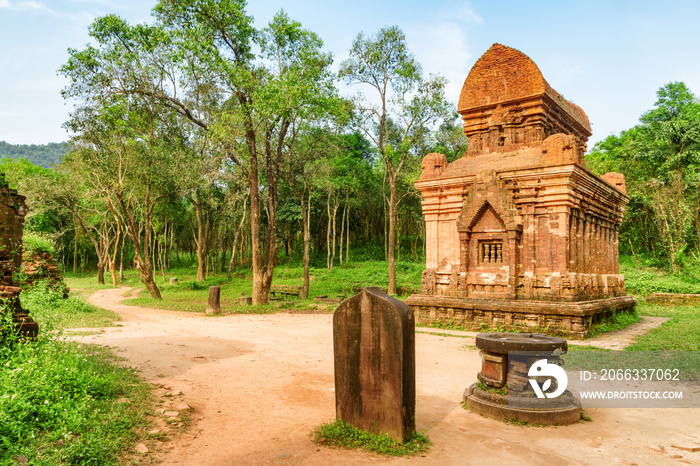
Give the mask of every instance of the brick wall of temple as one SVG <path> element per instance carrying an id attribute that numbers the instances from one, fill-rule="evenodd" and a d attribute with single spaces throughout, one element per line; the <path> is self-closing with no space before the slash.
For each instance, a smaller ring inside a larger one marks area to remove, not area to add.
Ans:
<path id="1" fill-rule="evenodd" d="M 618 231 L 627 197 L 582 168 L 573 165 L 566 167 L 553 167 L 498 174 L 504 187 L 500 196 L 512 199 L 522 230 L 510 241 L 504 224 L 499 228 L 498 214 L 490 208 L 475 223 L 467 241 L 464 233 L 460 238 L 459 223 L 464 201 L 471 189 L 487 189 L 475 184 L 476 177 L 436 181 L 433 190 L 425 187 L 433 182 L 427 180 L 421 186 L 426 224 L 426 270 L 430 272 L 424 279 L 425 291 L 436 295 L 474 297 L 494 297 L 558 301 L 568 300 L 579 301 L 624 295 L 624 280 L 618 269 Z M 484 263 L 479 261 L 479 248 L 482 243 L 502 244 L 497 263 Z"/>

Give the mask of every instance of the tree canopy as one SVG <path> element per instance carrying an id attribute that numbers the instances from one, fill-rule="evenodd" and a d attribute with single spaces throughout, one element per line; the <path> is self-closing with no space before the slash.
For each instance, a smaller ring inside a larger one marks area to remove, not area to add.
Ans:
<path id="1" fill-rule="evenodd" d="M 626 182 L 631 200 L 621 231 L 621 246 L 631 253 L 644 253 L 653 256 L 661 265 L 668 265 L 677 272 L 689 256 L 697 260 L 700 243 L 700 131 L 700 101 L 683 82 L 672 82 L 658 89 L 655 107 L 640 116 L 640 124 L 623 132 L 618 136 L 612 135 L 596 144 L 586 159 L 592 169 L 600 174 L 610 171 L 622 172 L 626 177 Z"/>
<path id="2" fill-rule="evenodd" d="M 280 10 L 267 25 L 256 27 L 242 0 L 160 0 L 154 9 L 152 24 L 131 24 L 114 15 L 99 16 L 90 26 L 91 45 L 69 51 L 69 59 L 59 70 L 70 80 L 62 95 L 74 106 L 65 127 L 73 133 L 72 141 L 36 149 L 0 142 L 1 167 L 11 186 L 21 188 L 31 206 L 26 228 L 50 234 L 64 263 L 96 265 L 100 281 L 108 270 L 116 284 L 118 269 L 133 263 L 152 296 L 161 294 L 155 276 L 186 256 L 196 265 L 198 282 L 227 267 L 229 276 L 239 263 L 251 267 L 253 303 L 266 303 L 277 264 L 298 260 L 304 264 L 303 297 L 310 294 L 313 266 L 332 268 L 355 257 L 387 260 L 390 293 L 397 293 L 396 263 L 401 257 L 422 262 L 425 234 L 420 199 L 412 184 L 419 175 L 421 158 L 431 151 L 442 152 L 451 162 L 464 155 L 468 145 L 454 104 L 445 98 L 445 77 L 425 72 L 408 48 L 405 36 L 397 26 L 386 27 L 373 34 L 358 33 L 336 75 L 332 71 L 333 59 L 320 37 Z M 661 265 L 680 271 L 688 261 L 700 259 L 700 101 L 683 82 L 672 82 L 658 90 L 655 106 L 640 117 L 640 124 L 596 144 L 585 160 L 598 175 L 613 171 L 624 173 L 630 201 L 619 239 L 623 253 L 652 257 Z M 340 79 L 353 86 L 354 96 L 343 99 L 336 87 Z M 31 154 L 60 153 L 62 159 L 32 158 Z"/>

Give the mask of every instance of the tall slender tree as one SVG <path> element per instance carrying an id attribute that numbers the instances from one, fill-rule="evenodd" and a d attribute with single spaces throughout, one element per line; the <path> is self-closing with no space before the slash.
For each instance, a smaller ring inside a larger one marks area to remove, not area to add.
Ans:
<path id="1" fill-rule="evenodd" d="M 382 28 L 376 35 L 367 37 L 360 33 L 355 39 L 349 52 L 350 57 L 341 63 L 340 74 L 348 83 L 362 85 L 371 89 L 373 96 L 358 95 L 356 102 L 359 112 L 357 127 L 373 141 L 384 163 L 389 190 L 388 211 L 389 218 L 387 259 L 389 279 L 388 292 L 393 295 L 397 292 L 395 265 L 398 193 L 397 188 L 398 177 L 411 157 L 416 157 L 413 148 L 426 134 L 430 127 L 450 114 L 450 105 L 444 97 L 446 79 L 438 75 L 423 77 L 421 66 L 409 51 L 404 34 L 397 26 Z"/>

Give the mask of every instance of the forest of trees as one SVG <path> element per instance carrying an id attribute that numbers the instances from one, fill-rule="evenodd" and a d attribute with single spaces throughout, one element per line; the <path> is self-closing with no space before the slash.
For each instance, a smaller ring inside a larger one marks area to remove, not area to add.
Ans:
<path id="1" fill-rule="evenodd" d="M 0 141 L 0 159 L 6 158 L 12 160 L 22 159 L 30 162 L 35 165 L 41 166 L 45 168 L 49 168 L 53 165 L 57 165 L 61 163 L 63 156 L 70 150 L 70 146 L 67 142 L 57 143 L 51 143 L 43 145 L 16 145 L 10 144 L 4 141 Z"/>
<path id="2" fill-rule="evenodd" d="M 3 159 L 0 165 L 11 184 L 28 197 L 30 211 L 25 228 L 51 238 L 65 267 L 74 269 L 93 265 L 102 283 L 107 273 L 116 285 L 120 268 L 135 266 L 152 297 L 161 296 L 154 275 L 176 264 L 195 262 L 199 281 L 213 271 L 232 273 L 241 265 L 253 269 L 253 303 L 266 303 L 276 264 L 291 262 L 304 264 L 304 297 L 309 293 L 309 265 L 323 263 L 328 269 L 353 259 L 386 259 L 390 293 L 396 293 L 396 259 L 423 261 L 424 226 L 419 197 L 412 184 L 420 172 L 420 159 L 432 150 L 446 154 L 450 161 L 462 155 L 467 145 L 454 104 L 444 99 L 445 78 L 424 72 L 406 46 L 405 35 L 396 27 L 386 27 L 370 37 L 359 33 L 336 76 L 330 69 L 333 60 L 319 37 L 280 11 L 265 28 L 257 30 L 239 2 L 161 0 L 155 8 L 152 25 L 131 25 L 113 15 L 97 18 L 89 28 L 93 44 L 82 50 L 70 50 L 70 60 L 59 70 L 71 82 L 62 94 L 75 108 L 65 126 L 74 136 L 61 164 L 50 170 L 19 160 Z M 654 258 L 659 265 L 676 271 L 697 258 L 700 244 L 700 210 L 698 157 L 700 146 L 700 102 L 683 83 L 671 83 L 659 90 L 656 106 L 641 117 L 639 126 L 597 143 L 585 159 L 595 173 L 624 172 L 631 201 L 621 233 L 621 250 L 637 257 Z M 357 92 L 351 99 L 339 95 L 336 84 L 342 79 Z"/>
<path id="3" fill-rule="evenodd" d="M 656 264 L 677 273 L 690 261 L 697 263 L 700 258 L 700 101 L 683 82 L 672 82 L 658 90 L 655 107 L 640 116 L 640 124 L 616 136 L 611 136 L 595 145 L 592 151 L 586 157 L 587 166 L 600 175 L 611 170 L 625 174 L 628 194 L 631 198 L 620 233 L 620 250 L 637 258 L 641 255 L 653 258 Z"/>

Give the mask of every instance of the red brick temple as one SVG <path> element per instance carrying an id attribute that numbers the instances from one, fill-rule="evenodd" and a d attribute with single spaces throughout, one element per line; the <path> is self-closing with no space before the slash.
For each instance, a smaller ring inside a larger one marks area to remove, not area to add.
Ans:
<path id="1" fill-rule="evenodd" d="M 426 223 L 426 264 L 420 294 L 409 297 L 406 302 L 413 308 L 418 322 L 451 322 L 474 328 L 503 328 L 508 330 L 539 331 L 581 338 L 589 333 L 591 326 L 616 311 L 632 310 L 636 300 L 625 295 L 624 278 L 618 271 L 618 230 L 628 201 L 623 174 L 609 173 L 600 178 L 585 168 L 583 157 L 591 130 L 587 116 L 580 107 L 568 101 L 550 87 L 535 63 L 520 51 L 495 43 L 475 64 L 464 83 L 458 106 L 469 145 L 463 157 L 448 164 L 445 156 L 434 152 L 423 158 L 421 178 L 415 184 L 423 197 L 422 208 Z"/>

